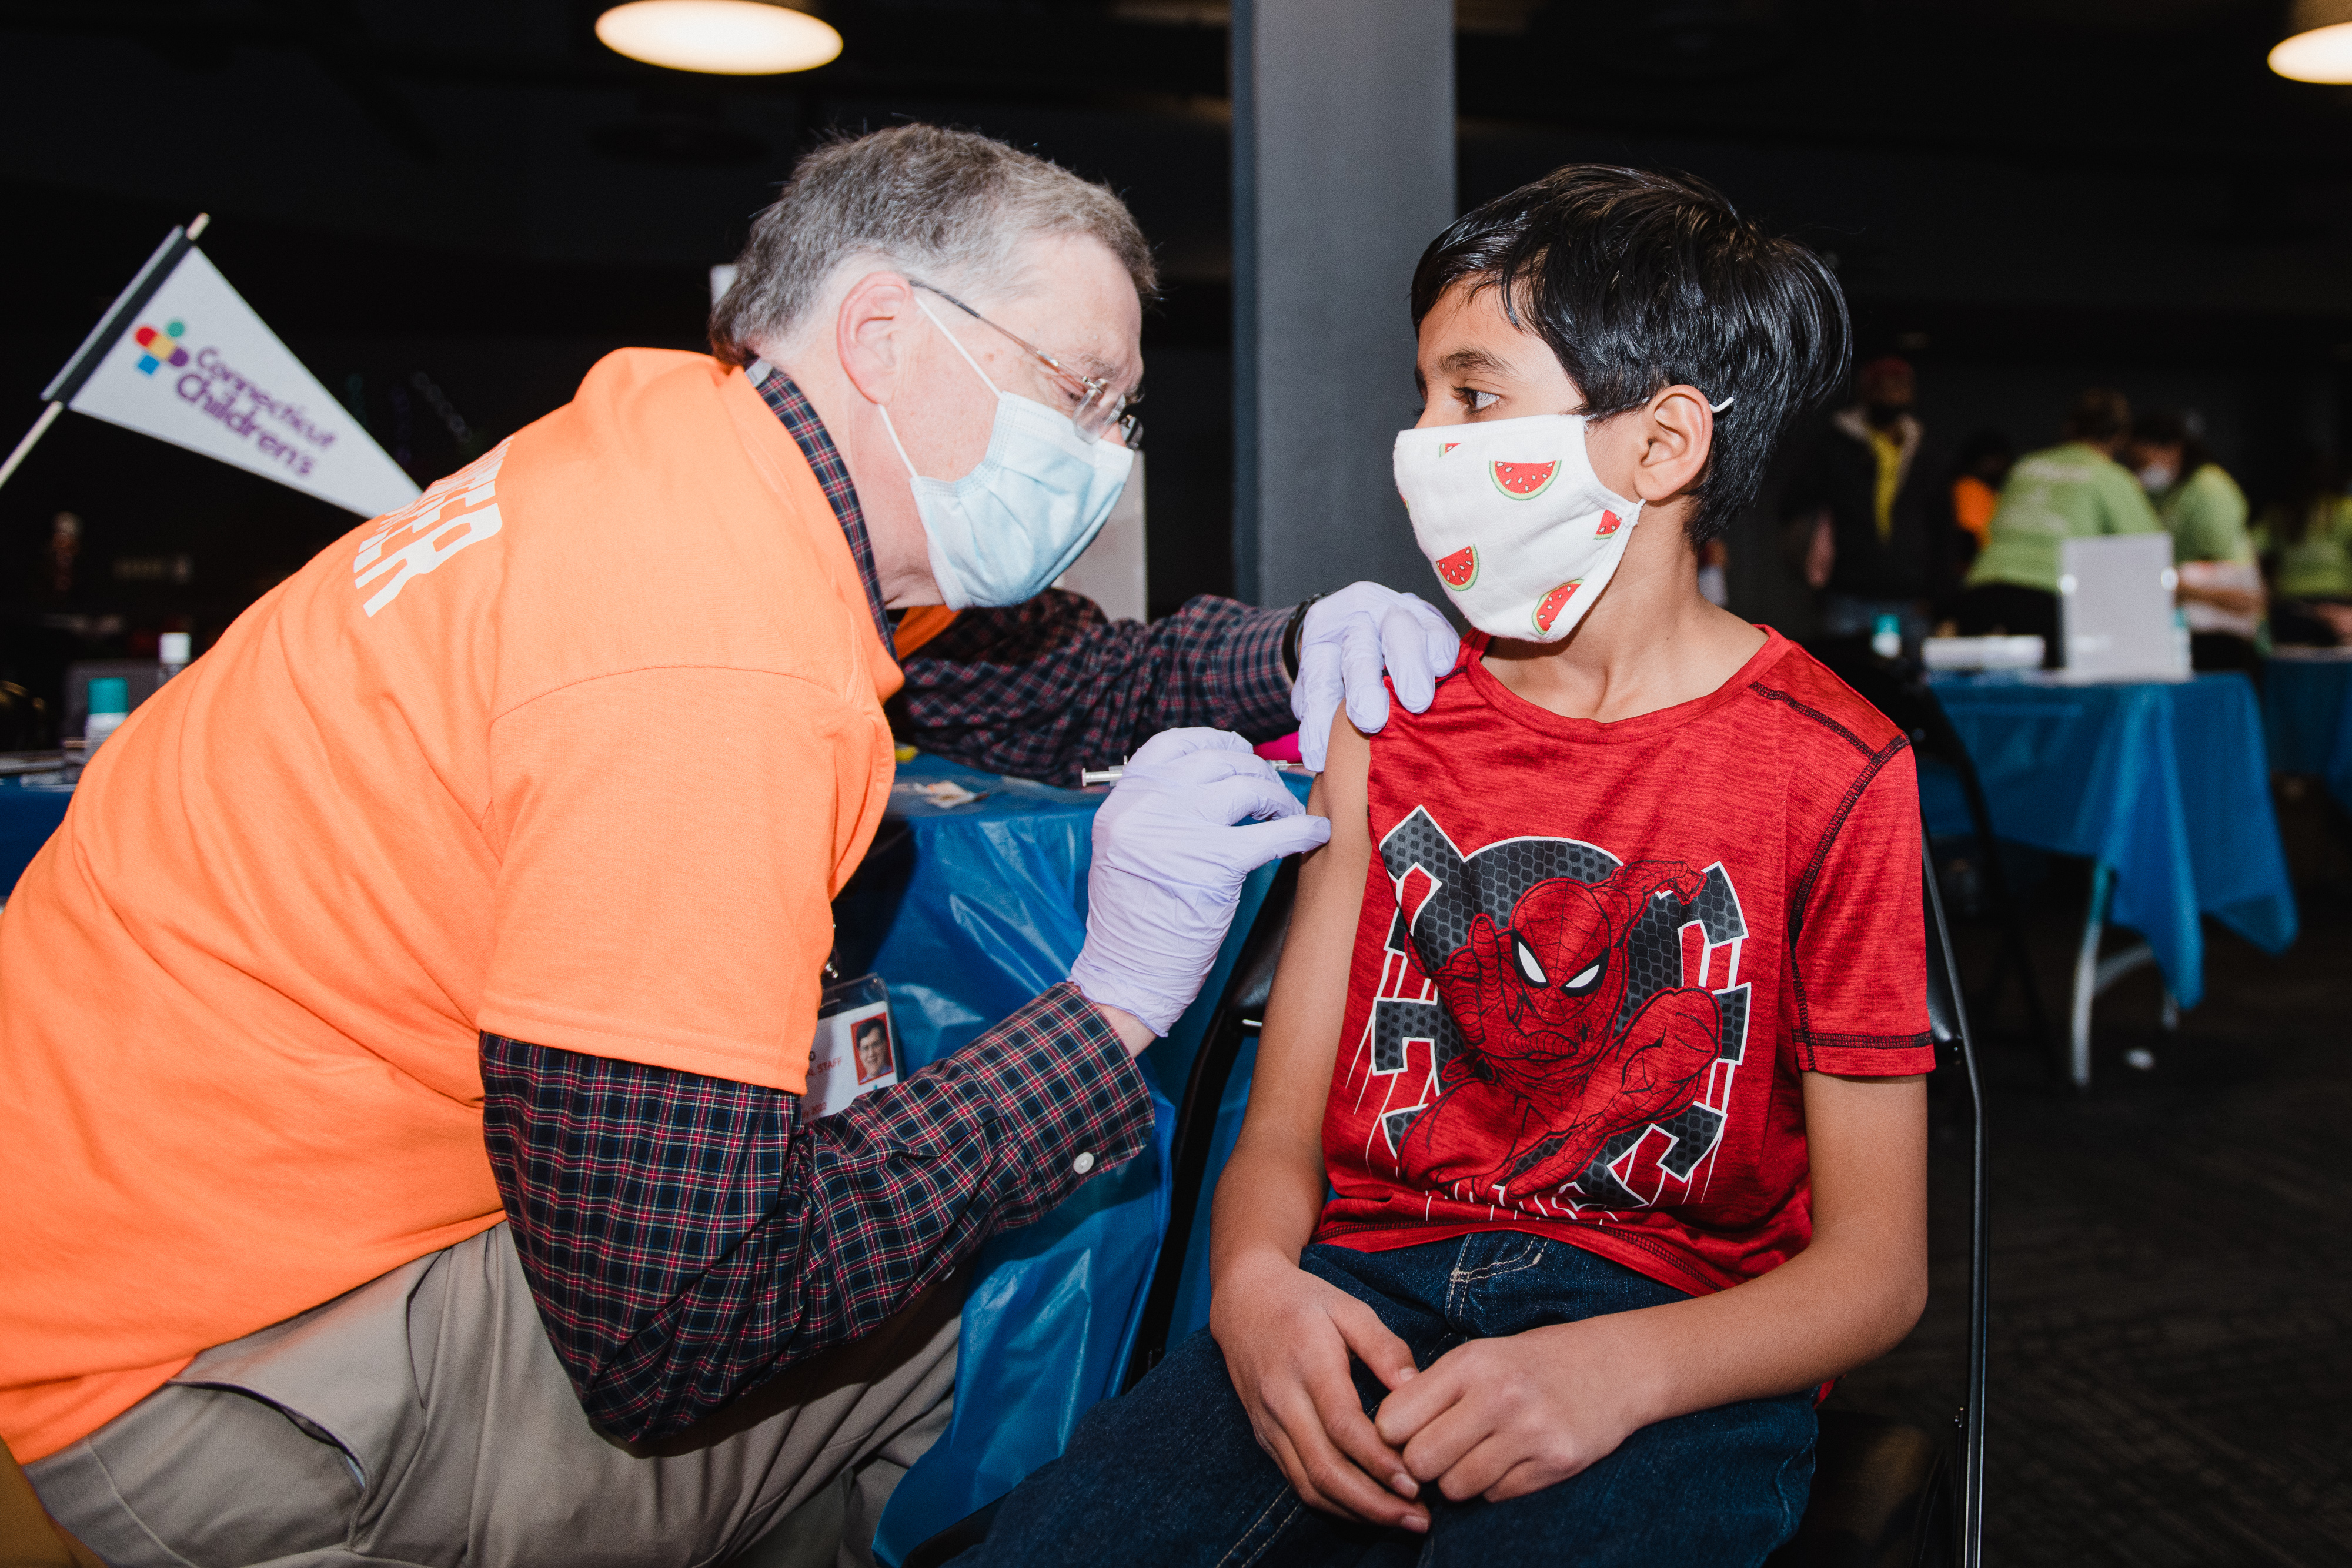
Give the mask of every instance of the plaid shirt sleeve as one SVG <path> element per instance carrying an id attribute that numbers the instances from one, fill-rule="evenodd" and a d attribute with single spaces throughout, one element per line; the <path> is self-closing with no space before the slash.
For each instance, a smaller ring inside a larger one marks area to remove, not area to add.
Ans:
<path id="1" fill-rule="evenodd" d="M 939 755 L 982 769 L 1074 786 L 1080 768 L 1115 765 L 1160 729 L 1203 725 L 1237 731 L 1254 741 L 1273 738 L 1297 727 L 1288 706 L 1290 685 L 1280 645 L 1291 609 L 1261 609 L 1203 595 L 1157 622 L 1110 622 L 1094 601 L 1069 591 L 1051 590 L 1017 607 L 961 612 L 947 629 L 902 662 L 907 686 L 892 706 L 901 737 Z"/>
<path id="2" fill-rule="evenodd" d="M 1036 1220 L 1094 1173 L 1133 1158 L 1148 1139 L 1153 1113 L 1140 1071 L 1093 1007 L 1067 982 L 1055 987 L 961 1051 L 823 1120 L 804 1120 L 799 1097 L 773 1090 L 482 1035 L 486 1135 L 491 1162 L 525 1271 L 551 1340 L 592 1420 L 632 1443 L 674 1435 L 792 1364 L 866 1333 L 975 1251 L 991 1234 Z"/>

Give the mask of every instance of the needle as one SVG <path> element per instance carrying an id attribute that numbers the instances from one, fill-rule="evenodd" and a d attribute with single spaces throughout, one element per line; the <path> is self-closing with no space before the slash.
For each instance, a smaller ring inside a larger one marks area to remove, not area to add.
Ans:
<path id="1" fill-rule="evenodd" d="M 1082 768 L 1080 788 L 1089 788 L 1100 785 L 1116 784 L 1123 775 L 1123 764 L 1101 769 Z M 1304 763 L 1276 759 L 1266 759 L 1276 770 L 1285 772 L 1313 773 Z"/>

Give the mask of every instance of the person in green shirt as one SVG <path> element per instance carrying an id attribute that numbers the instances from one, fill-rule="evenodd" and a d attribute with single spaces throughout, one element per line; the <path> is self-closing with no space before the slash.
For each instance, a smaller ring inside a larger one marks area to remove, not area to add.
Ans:
<path id="1" fill-rule="evenodd" d="M 2057 593 L 2062 544 L 2065 538 L 2159 532 L 2163 527 L 2137 478 L 2115 460 L 2131 430 L 2131 410 L 2120 392 L 2094 388 L 2080 395 L 2062 427 L 2062 444 L 2029 455 L 2017 463 L 2004 484 L 1983 550 L 1969 573 L 1956 620 L 1962 635 L 2036 634 L 2044 638 L 2047 663 L 2055 667 L 2061 649 Z"/>
<path id="2" fill-rule="evenodd" d="M 2273 630 L 2277 642 L 2327 646 L 2352 642 L 2352 497 L 2347 497 L 2333 455 L 2316 452 L 2307 455 L 2294 491 L 2266 509 L 2251 540 L 2270 572 L 2278 599 L 2273 607 Z"/>
<path id="3" fill-rule="evenodd" d="M 2143 413 L 2134 426 L 2129 459 L 2172 540 L 2179 580 L 2176 596 L 2191 632 L 2191 666 L 2199 671 L 2238 669 L 2259 680 L 2262 669 L 2260 642 L 2266 599 L 2247 523 L 2249 507 L 2241 487 L 2212 457 L 2191 417 L 2173 411 Z"/>

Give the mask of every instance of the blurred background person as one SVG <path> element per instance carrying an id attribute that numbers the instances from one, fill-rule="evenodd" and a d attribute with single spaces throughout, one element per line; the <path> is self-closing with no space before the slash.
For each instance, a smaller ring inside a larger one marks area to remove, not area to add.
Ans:
<path id="1" fill-rule="evenodd" d="M 1955 455 L 1949 499 L 1955 525 L 1971 542 L 1972 553 L 1979 553 L 1988 540 L 1991 519 L 1998 507 L 2000 492 L 2016 461 L 2013 447 L 2004 432 L 1989 428 L 1977 431 L 1964 441 Z"/>
<path id="2" fill-rule="evenodd" d="M 2276 643 L 2334 647 L 2352 641 L 2352 497 L 2347 497 L 2340 464 L 2333 453 L 2315 449 L 2305 454 L 2288 493 L 2266 509 L 2251 539 L 2270 576 L 2275 598 L 2271 606 L 2272 632 Z"/>
<path id="3" fill-rule="evenodd" d="M 1717 538 L 1699 547 L 1699 591 L 1704 598 L 1719 608 L 1727 608 L 1729 602 L 1728 576 L 1729 554 L 1727 541 Z"/>
<path id="4" fill-rule="evenodd" d="M 1913 413 L 1916 380 L 1910 363 L 1889 355 L 1865 363 L 1856 374 L 1856 402 L 1832 416 L 1792 483 L 1784 506 L 1784 520 L 1805 538 L 1805 575 L 1810 585 L 1822 591 L 1821 632 L 1828 638 L 1869 637 L 1882 616 L 1895 616 L 1907 643 L 1915 645 L 1926 633 L 1937 538 L 1946 514 L 1933 492 L 1941 468 L 1921 458 L 1925 430 Z"/>
<path id="5" fill-rule="evenodd" d="M 2061 664 L 2057 594 L 2062 543 L 2065 538 L 2159 532 L 2163 527 L 2137 478 L 2115 460 L 2131 431 L 2131 412 L 2121 392 L 2096 387 L 2081 393 L 2061 427 L 2061 444 L 2027 455 L 2016 464 L 2003 486 L 1983 551 L 1969 572 L 1956 620 L 1962 635 L 2039 635 L 2045 640 L 2045 665 Z"/>
<path id="6" fill-rule="evenodd" d="M 1946 558 L 1940 561 L 1934 584 L 1934 614 L 1942 634 L 1948 634 L 1969 572 L 1988 540 L 1991 520 L 1998 507 L 2000 489 L 2015 462 L 2014 447 L 2004 432 L 1988 427 L 1972 433 L 1954 455 L 1946 502 L 1948 507 Z"/>
<path id="7" fill-rule="evenodd" d="M 2171 410 L 2141 413 L 2134 424 L 2129 460 L 2172 539 L 2179 579 L 2177 597 L 2191 632 L 2191 664 L 2197 671 L 2239 669 L 2258 679 L 2263 666 L 2257 644 L 2266 600 L 2248 527 L 2248 505 L 2242 488 L 2210 455 L 2195 416 Z"/>

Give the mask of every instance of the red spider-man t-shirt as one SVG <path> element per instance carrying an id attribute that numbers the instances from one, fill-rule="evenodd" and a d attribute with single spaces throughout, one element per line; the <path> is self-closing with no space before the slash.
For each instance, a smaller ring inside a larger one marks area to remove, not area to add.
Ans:
<path id="1" fill-rule="evenodd" d="M 1776 633 L 1722 688 L 1701 699 L 1612 724 L 1562 717 L 1517 697 L 1485 668 L 1477 635 L 1424 715 L 1397 709 L 1371 741 L 1368 812 L 1374 843 L 1323 1141 L 1333 1189 L 1315 1239 L 1373 1250 L 1503 1228 L 1559 1238 L 1694 1294 L 1758 1277 L 1803 1249 L 1812 1229 L 1800 1071 L 1894 1077 L 1930 1071 L 1915 768 L 1902 732 L 1796 646 Z"/>

